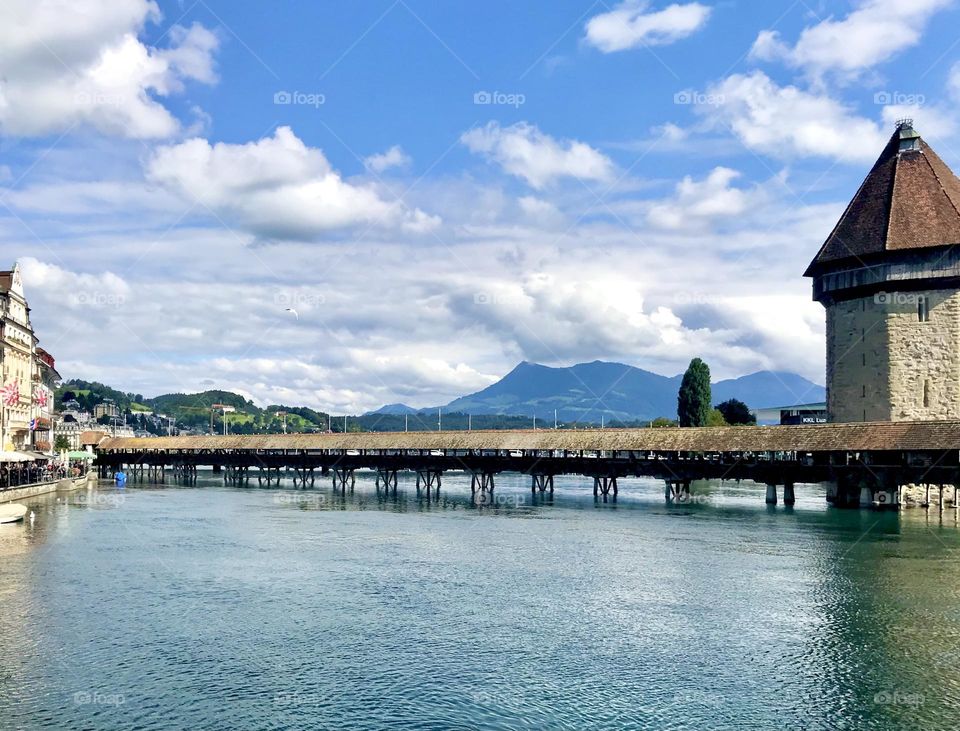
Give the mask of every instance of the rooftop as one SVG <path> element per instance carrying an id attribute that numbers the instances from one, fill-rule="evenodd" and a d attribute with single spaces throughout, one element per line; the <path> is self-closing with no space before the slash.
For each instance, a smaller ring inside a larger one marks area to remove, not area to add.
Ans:
<path id="1" fill-rule="evenodd" d="M 805 274 L 810 277 L 818 274 L 826 265 L 876 256 L 891 252 L 960 244 L 960 180 L 914 129 L 912 120 L 901 120 L 887 145 Z"/>
<path id="2" fill-rule="evenodd" d="M 98 451 L 207 450 L 370 450 L 439 449 L 462 450 L 612 450 L 717 452 L 811 451 L 960 450 L 960 421 L 936 421 L 932 422 L 901 422 L 849 423 L 785 426 L 579 430 L 405 432 L 215 436 L 136 438 L 107 438 L 98 445 Z"/>

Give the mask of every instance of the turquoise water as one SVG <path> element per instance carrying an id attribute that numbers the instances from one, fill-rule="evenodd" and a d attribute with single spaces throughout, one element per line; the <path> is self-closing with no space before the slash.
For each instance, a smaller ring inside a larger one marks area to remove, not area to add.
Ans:
<path id="1" fill-rule="evenodd" d="M 0 527 L 0 729 L 954 729 L 960 726 L 960 530 L 954 513 L 910 511 L 901 515 L 827 509 L 821 488 L 799 486 L 797 507 L 766 508 L 759 486 L 695 485 L 695 505 L 668 507 L 656 481 L 625 481 L 616 502 L 595 502 L 587 481 L 559 479 L 555 496 L 531 496 L 526 478 L 500 476 L 492 504 L 472 505 L 467 480 L 448 474 L 438 501 L 419 496 L 408 475 L 395 496 L 377 495 L 371 476 L 360 476 L 354 492 L 338 495 L 325 483 L 314 490 L 234 488 L 204 476 L 197 487 L 131 486 L 121 493 L 109 487 L 34 500 L 35 523 Z"/>

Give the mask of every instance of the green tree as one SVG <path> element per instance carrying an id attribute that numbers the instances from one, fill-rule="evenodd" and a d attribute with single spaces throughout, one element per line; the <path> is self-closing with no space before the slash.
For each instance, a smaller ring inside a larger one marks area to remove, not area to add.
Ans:
<path id="1" fill-rule="evenodd" d="M 706 426 L 712 427 L 723 426 L 727 426 L 728 424 L 723 415 L 718 409 L 714 408 L 709 411 Z"/>
<path id="2" fill-rule="evenodd" d="M 699 358 L 694 358 L 690 363 L 683 377 L 678 396 L 678 419 L 681 427 L 699 427 L 707 425 L 711 407 L 711 392 L 709 367 Z"/>
<path id="3" fill-rule="evenodd" d="M 652 428 L 663 428 L 676 427 L 677 425 L 677 421 L 669 419 L 665 417 L 658 417 L 651 421 L 649 426 Z"/>
<path id="4" fill-rule="evenodd" d="M 716 408 L 723 416 L 726 422 L 731 425 L 737 425 L 756 424 L 756 416 L 750 412 L 749 407 L 743 402 L 737 399 L 732 398 L 717 405 Z"/>
<path id="5" fill-rule="evenodd" d="M 55 437 L 54 447 L 55 451 L 59 452 L 62 451 L 70 451 L 70 444 L 68 438 L 64 435 L 59 435 Z"/>

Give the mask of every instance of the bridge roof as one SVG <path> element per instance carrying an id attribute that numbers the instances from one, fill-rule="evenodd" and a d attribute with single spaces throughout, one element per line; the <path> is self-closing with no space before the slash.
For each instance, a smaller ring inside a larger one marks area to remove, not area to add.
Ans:
<path id="1" fill-rule="evenodd" d="M 98 445 L 98 451 L 221 450 L 307 450 L 336 449 L 377 450 L 381 449 L 542 450 L 604 450 L 730 452 L 795 451 L 867 451 L 960 450 L 960 421 L 882 422 L 782 426 L 581 430 L 401 432 L 314 434 L 157 437 L 153 438 L 107 438 Z"/>

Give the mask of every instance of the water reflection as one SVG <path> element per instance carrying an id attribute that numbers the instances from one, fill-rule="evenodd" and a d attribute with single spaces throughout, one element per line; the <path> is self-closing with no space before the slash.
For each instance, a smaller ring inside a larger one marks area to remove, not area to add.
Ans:
<path id="1" fill-rule="evenodd" d="M 696 484 L 687 504 L 665 504 L 660 482 L 622 480 L 616 503 L 594 500 L 589 481 L 557 478 L 555 493 L 531 493 L 528 478 L 501 476 L 493 493 L 471 493 L 467 476 L 447 475 L 440 492 L 417 490 L 412 477 L 402 475 L 396 489 L 377 489 L 372 475 L 360 474 L 352 491 L 330 486 L 233 487 L 201 475 L 197 487 L 136 485 L 120 491 L 106 482 L 92 490 L 31 500 L 35 524 L 0 528 L 0 641 L 6 652 L 0 680 L 0 712 L 10 728 L 454 728 L 794 728 L 937 729 L 956 717 L 960 672 L 960 535 L 953 515 L 828 510 L 817 486 L 799 487 L 795 508 L 765 506 L 763 489 L 747 484 Z"/>

